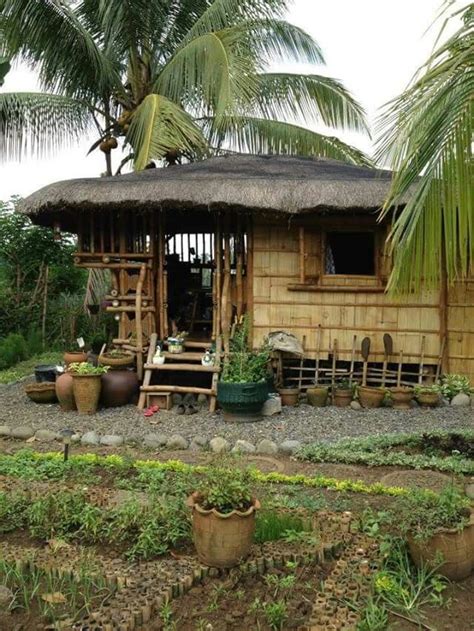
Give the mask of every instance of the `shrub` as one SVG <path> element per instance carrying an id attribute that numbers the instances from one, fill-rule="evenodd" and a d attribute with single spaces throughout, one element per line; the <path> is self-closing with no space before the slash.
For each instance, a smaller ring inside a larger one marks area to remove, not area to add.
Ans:
<path id="1" fill-rule="evenodd" d="M 5 369 L 28 357 L 28 345 L 23 335 L 11 333 L 4 340 L 0 342 L 0 369 Z"/>

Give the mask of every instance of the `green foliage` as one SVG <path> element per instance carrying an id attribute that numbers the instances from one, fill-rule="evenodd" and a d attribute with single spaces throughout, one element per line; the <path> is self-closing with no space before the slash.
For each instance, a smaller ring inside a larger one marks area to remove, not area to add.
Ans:
<path id="1" fill-rule="evenodd" d="M 357 626 L 357 631 L 386 631 L 388 628 L 388 614 L 385 606 L 379 603 L 379 599 L 375 599 L 371 596 L 367 602 L 361 616 L 361 618 Z"/>
<path id="2" fill-rule="evenodd" d="M 80 375 L 102 375 L 108 372 L 109 366 L 100 365 L 96 366 L 88 362 L 72 362 L 69 366 L 69 371 L 75 374 Z"/>
<path id="3" fill-rule="evenodd" d="M 213 508 L 222 513 L 228 513 L 234 510 L 246 510 L 250 507 L 252 499 L 252 478 L 248 469 L 232 466 L 224 461 L 219 462 L 209 467 L 198 480 L 195 491 L 198 493 L 199 503 L 204 509 L 211 509 Z"/>
<path id="4" fill-rule="evenodd" d="M 0 370 L 6 369 L 21 361 L 26 359 L 28 355 L 28 347 L 25 338 L 20 334 L 10 333 L 6 338 L 0 341 Z"/>
<path id="5" fill-rule="evenodd" d="M 271 629 L 275 631 L 281 631 L 285 622 L 288 617 L 288 609 L 285 600 L 281 599 L 275 602 L 269 602 L 262 605 L 264 615 Z"/>
<path id="6" fill-rule="evenodd" d="M 309 528 L 300 517 L 294 515 L 289 512 L 279 512 L 276 510 L 262 510 L 257 512 L 255 536 L 255 542 L 260 543 L 284 539 L 288 532 L 297 533 L 309 531 Z"/>
<path id="7" fill-rule="evenodd" d="M 268 364 L 270 357 L 270 350 L 264 345 L 257 351 L 250 350 L 248 341 L 249 327 L 249 323 L 248 316 L 245 316 L 240 324 L 236 327 L 234 335 L 231 341 L 230 350 L 230 357 L 225 363 L 222 371 L 221 380 L 227 383 L 250 383 L 261 382 L 265 380 L 268 374 Z"/>
<path id="8" fill-rule="evenodd" d="M 0 492 L 0 533 L 4 533 L 12 531 L 22 527 L 25 521 L 25 512 L 29 502 L 25 495 L 13 493 L 9 494 L 4 492 Z"/>
<path id="9" fill-rule="evenodd" d="M 472 391 L 469 379 L 465 376 L 454 374 L 445 374 L 441 380 L 441 391 L 444 397 L 450 400 L 459 393 L 470 394 Z"/>

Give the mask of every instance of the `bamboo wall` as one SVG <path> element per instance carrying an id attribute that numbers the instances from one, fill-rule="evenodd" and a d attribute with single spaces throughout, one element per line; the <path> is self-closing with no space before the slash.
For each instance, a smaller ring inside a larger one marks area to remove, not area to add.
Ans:
<path id="1" fill-rule="evenodd" d="M 336 339 L 339 359 L 350 359 L 354 335 L 357 335 L 357 352 L 363 337 L 368 336 L 372 340 L 369 361 L 382 362 L 384 357 L 383 333 L 390 333 L 393 338 L 394 362 L 401 350 L 405 363 L 419 363 L 422 354 L 426 365 L 436 366 L 442 352 L 443 326 L 443 308 L 440 303 L 441 292 L 429 292 L 401 300 L 385 295 L 384 288 L 389 271 L 389 262 L 384 258 L 382 246 L 386 236 L 386 227 L 377 226 L 374 219 L 368 219 L 377 234 L 378 251 L 375 276 L 326 276 L 322 273 L 323 231 L 342 228 L 352 230 L 351 221 L 355 227 L 364 223 L 366 218 L 348 217 L 335 220 L 329 218 L 313 219 L 305 225 L 303 245 L 300 227 L 283 222 L 254 220 L 253 282 L 253 340 L 256 347 L 270 331 L 283 330 L 292 332 L 301 340 L 305 336 L 305 355 L 313 359 L 317 353 L 318 327 L 322 328 L 321 358 L 327 357 Z M 450 290 L 447 305 L 447 334 L 444 370 L 468 374 L 474 381 L 474 326 L 469 327 L 469 322 L 474 322 L 474 280 Z M 305 272 L 304 284 L 301 277 L 302 264 Z"/>

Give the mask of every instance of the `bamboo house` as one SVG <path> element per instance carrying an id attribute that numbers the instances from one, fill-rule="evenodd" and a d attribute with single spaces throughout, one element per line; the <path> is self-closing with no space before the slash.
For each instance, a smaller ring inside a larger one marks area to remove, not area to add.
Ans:
<path id="1" fill-rule="evenodd" d="M 77 234 L 76 266 L 110 270 L 111 284 L 107 309 L 115 314 L 118 325 L 117 343 L 136 351 L 139 372 L 145 375 L 143 394 L 155 388 L 165 391 L 200 391 L 214 395 L 218 368 L 202 366 L 199 360 L 209 342 L 219 340 L 225 351 L 232 323 L 243 314 L 249 314 L 251 341 L 256 348 L 270 332 L 281 331 L 296 335 L 305 353 L 300 357 L 284 354 L 280 362 L 280 377 L 304 386 L 315 380 L 326 382 L 347 374 L 357 377 L 362 367 L 361 340 L 369 337 L 368 379 L 373 383 L 404 384 L 431 382 L 442 370 L 474 376 L 474 292 L 474 280 L 396 300 L 385 292 L 391 264 L 384 247 L 390 225 L 376 220 L 389 188 L 391 172 L 344 164 L 335 160 L 291 157 L 235 155 L 190 164 L 106 178 L 75 179 L 51 184 L 25 199 L 23 209 L 37 224 Z M 164 364 L 159 375 L 148 369 L 157 339 L 166 340 L 175 327 L 188 332 L 184 353 Z"/>

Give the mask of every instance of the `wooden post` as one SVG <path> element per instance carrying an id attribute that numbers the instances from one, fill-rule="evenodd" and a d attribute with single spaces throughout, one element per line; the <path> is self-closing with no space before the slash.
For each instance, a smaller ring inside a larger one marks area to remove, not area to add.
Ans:
<path id="1" fill-rule="evenodd" d="M 135 324 L 136 328 L 137 352 L 137 373 L 140 380 L 143 378 L 143 339 L 142 316 L 142 295 L 143 285 L 146 274 L 146 267 L 144 263 L 141 268 L 137 285 L 136 292 Z"/>
<path id="2" fill-rule="evenodd" d="M 319 379 L 319 372 L 320 354 L 322 338 L 322 328 L 320 324 L 318 325 L 317 338 L 316 347 L 315 370 L 315 377 L 314 379 L 315 385 L 318 385 Z"/>
<path id="3" fill-rule="evenodd" d="M 445 244 L 444 229 L 443 232 L 441 251 L 440 289 L 439 296 L 440 341 L 440 348 L 442 348 L 441 359 L 441 368 L 444 373 L 449 373 L 450 369 L 449 352 L 449 319 L 448 304 L 449 294 L 447 276 Z"/>
<path id="4" fill-rule="evenodd" d="M 421 386 L 423 380 L 424 360 L 425 344 L 426 336 L 422 334 L 421 343 L 420 356 L 419 373 L 418 378 L 418 382 Z"/>
<path id="5" fill-rule="evenodd" d="M 357 335 L 354 335 L 353 337 L 351 353 L 350 367 L 349 378 L 349 383 L 351 387 L 352 385 L 354 370 L 355 356 L 355 352 L 357 340 Z"/>
<path id="6" fill-rule="evenodd" d="M 214 316 L 216 323 L 215 332 L 216 340 L 221 332 L 221 286 L 222 278 L 221 280 L 222 268 L 222 238 L 221 227 L 222 223 L 220 213 L 218 213 L 216 219 L 215 242 L 215 269 L 214 280 L 216 289 L 215 294 Z"/>
<path id="7" fill-rule="evenodd" d="M 334 387 L 335 383 L 336 369 L 337 354 L 338 348 L 338 343 L 336 337 L 333 342 L 333 348 L 332 367 L 331 376 L 332 386 Z"/>
<path id="8" fill-rule="evenodd" d="M 244 247 L 242 231 L 242 224 L 240 216 L 237 223 L 237 234 L 235 240 L 237 253 L 236 254 L 236 285 L 237 319 L 239 319 L 242 314 L 243 304 L 243 247 Z"/>
<path id="9" fill-rule="evenodd" d="M 164 341 L 165 335 L 165 322 L 164 322 L 166 315 L 164 286 L 165 280 L 164 272 L 165 256 L 165 246 L 164 223 L 163 211 L 160 211 L 158 222 L 158 274 L 157 283 L 159 322 L 159 329 L 160 339 Z"/>
<path id="10" fill-rule="evenodd" d="M 48 289 L 49 267 L 47 264 L 45 269 L 44 288 L 43 300 L 42 323 L 42 338 L 43 348 L 45 348 L 46 326 L 47 307 Z"/>
<path id="11" fill-rule="evenodd" d="M 305 260 L 306 256 L 305 249 L 305 234 L 304 227 L 299 227 L 299 263 L 300 283 L 305 284 L 306 277 L 305 268 Z"/>
<path id="12" fill-rule="evenodd" d="M 298 382 L 298 386 L 301 390 L 302 384 L 303 375 L 304 355 L 304 351 L 300 359 L 300 366 Z M 306 336 L 303 336 L 302 341 L 302 345 L 303 351 L 305 350 L 306 342 Z"/>
<path id="13" fill-rule="evenodd" d="M 229 235 L 227 232 L 224 239 L 224 278 L 222 290 L 221 324 L 223 340 L 224 352 L 225 357 L 228 356 L 230 349 L 230 326 L 232 313 L 231 289 L 230 285 L 231 281 L 230 241 Z"/>
<path id="14" fill-rule="evenodd" d="M 250 347 L 253 348 L 254 344 L 253 333 L 254 309 L 254 289 L 253 285 L 254 277 L 254 226 L 252 218 L 248 215 L 247 222 L 247 236 L 246 269 L 246 291 L 247 313 L 249 329 L 248 330 L 248 338 Z"/>
<path id="15" fill-rule="evenodd" d="M 147 358 L 147 364 L 151 364 L 155 353 L 157 338 L 157 334 L 153 333 L 150 337 L 150 341 L 148 353 Z M 143 409 L 145 404 L 146 398 L 146 391 L 141 390 L 137 407 L 140 409 Z M 150 383 L 152 374 L 152 370 L 147 370 L 144 379 L 142 387 L 146 388 Z"/>
<path id="16" fill-rule="evenodd" d="M 401 383 L 402 374 L 403 356 L 403 350 L 400 350 L 399 355 L 399 359 L 397 375 L 397 387 L 400 387 Z"/>

